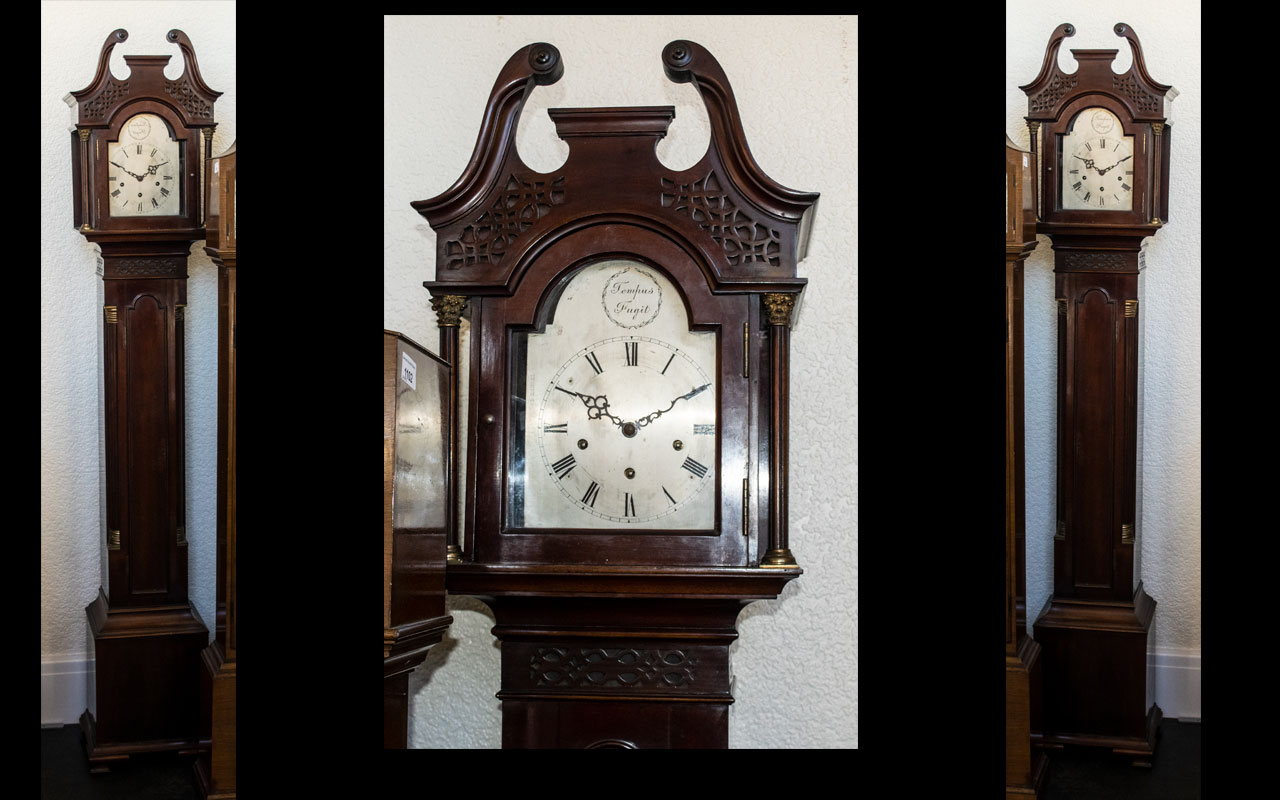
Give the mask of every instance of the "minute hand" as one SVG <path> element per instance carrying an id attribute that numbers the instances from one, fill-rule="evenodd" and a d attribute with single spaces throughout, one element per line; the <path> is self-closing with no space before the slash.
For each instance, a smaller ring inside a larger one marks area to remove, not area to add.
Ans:
<path id="1" fill-rule="evenodd" d="M 111 164 L 118 167 L 131 176 L 134 177 L 140 181 L 144 179 L 145 175 L 139 175 L 120 165 L 113 161 L 110 161 Z"/>
<path id="2" fill-rule="evenodd" d="M 656 411 L 637 420 L 637 426 L 643 427 L 649 424 L 668 411 L 672 409 L 679 400 L 687 399 L 691 398 L 709 388 L 710 384 L 708 383 L 693 389 L 689 392 L 678 397 L 673 400 L 666 409 Z"/>
<path id="3" fill-rule="evenodd" d="M 1098 170 L 1100 175 L 1104 175 L 1111 170 L 1115 168 L 1125 161 L 1132 157 L 1131 155 L 1125 157 L 1121 159 L 1111 166 L 1107 167 L 1106 169 L 1102 169 Z"/>

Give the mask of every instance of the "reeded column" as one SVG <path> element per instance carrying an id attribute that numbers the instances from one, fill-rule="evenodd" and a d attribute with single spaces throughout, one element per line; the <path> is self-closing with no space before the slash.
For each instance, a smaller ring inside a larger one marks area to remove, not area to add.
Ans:
<path id="1" fill-rule="evenodd" d="M 788 501 L 787 497 L 789 438 L 788 424 L 789 410 L 789 333 L 796 294 L 771 293 L 761 296 L 766 311 L 770 340 L 770 373 L 772 380 L 770 391 L 770 466 L 769 550 L 761 557 L 760 566 L 768 568 L 793 568 L 799 566 L 789 548 L 788 533 Z"/>
<path id="2" fill-rule="evenodd" d="M 445 529 L 447 533 L 447 563 L 458 563 L 462 560 L 461 531 L 457 523 L 457 498 L 455 492 L 457 485 L 457 466 L 459 462 L 457 429 L 459 386 L 459 356 L 460 320 L 466 309 L 466 296 L 443 295 L 432 298 L 431 305 L 437 316 L 440 340 L 440 356 L 451 365 L 449 395 L 449 418 L 454 423 L 449 427 L 448 460 L 445 493 L 447 507 L 445 511 Z"/>

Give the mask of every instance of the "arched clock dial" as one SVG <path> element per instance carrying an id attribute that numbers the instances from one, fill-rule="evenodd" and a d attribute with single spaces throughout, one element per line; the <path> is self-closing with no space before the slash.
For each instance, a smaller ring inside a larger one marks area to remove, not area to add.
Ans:
<path id="1" fill-rule="evenodd" d="M 1078 115 L 1071 131 L 1062 138 L 1062 209 L 1130 211 L 1133 207 L 1134 137 L 1125 135 L 1118 119 L 1106 108 L 1087 108 Z"/>
<path id="2" fill-rule="evenodd" d="M 182 174 L 179 143 L 170 137 L 168 126 L 160 117 L 152 114 L 137 114 L 121 127 L 119 140 L 108 143 L 108 197 L 112 216 L 163 216 L 180 214 Z"/>
<path id="3" fill-rule="evenodd" d="M 715 415 L 713 379 L 689 354 L 670 343 L 647 336 L 619 336 L 593 343 L 574 354 L 555 374 L 544 392 L 536 429 L 544 467 L 568 502 L 592 517 L 630 524 L 654 522 L 691 505 L 712 480 L 715 461 Z"/>
<path id="4" fill-rule="evenodd" d="M 684 304 L 666 277 L 656 270 L 634 261 L 611 260 L 591 265 L 579 271 L 563 290 L 544 332 L 524 335 L 523 390 L 513 397 L 514 437 L 510 463 L 508 517 L 511 528 L 666 530 L 709 530 L 715 525 L 715 492 L 718 458 L 716 333 L 691 331 Z"/>

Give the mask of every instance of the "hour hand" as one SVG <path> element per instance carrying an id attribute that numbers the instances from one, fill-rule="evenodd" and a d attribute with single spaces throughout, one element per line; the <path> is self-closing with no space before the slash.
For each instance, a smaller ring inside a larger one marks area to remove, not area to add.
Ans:
<path id="1" fill-rule="evenodd" d="M 609 402 L 606 396 L 591 396 L 565 389 L 557 385 L 553 388 L 566 394 L 576 397 L 582 401 L 587 410 L 588 419 L 599 419 L 605 416 L 616 425 L 620 426 L 624 423 L 608 411 Z"/>
<path id="2" fill-rule="evenodd" d="M 1086 169 L 1095 169 L 1093 159 L 1086 159 L 1079 156 L 1073 154 L 1073 157 L 1077 158 L 1078 160 L 1082 160 L 1085 164 Z"/>

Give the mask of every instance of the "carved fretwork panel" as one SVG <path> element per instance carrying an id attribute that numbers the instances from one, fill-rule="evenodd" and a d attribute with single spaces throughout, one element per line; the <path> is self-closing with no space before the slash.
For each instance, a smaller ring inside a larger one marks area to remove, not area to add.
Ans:
<path id="1" fill-rule="evenodd" d="M 679 184 L 667 178 L 662 178 L 661 206 L 686 214 L 722 246 L 726 259 L 731 266 L 757 264 L 777 267 L 780 263 L 781 234 L 776 230 L 758 222 L 738 208 L 721 185 L 714 171 L 704 179 L 688 184 Z"/>
<path id="2" fill-rule="evenodd" d="M 1163 109 L 1163 98 L 1146 91 L 1138 79 L 1131 72 L 1124 75 L 1117 75 L 1114 79 L 1114 89 L 1128 96 L 1135 107 L 1143 114 L 1158 115 Z"/>
<path id="3" fill-rule="evenodd" d="M 115 105 L 118 101 L 129 93 L 129 82 L 118 80 L 109 76 L 100 94 L 85 103 L 82 109 L 82 117 L 84 122 L 88 122 L 100 120 L 105 116 L 106 111 Z"/>
<path id="4" fill-rule="evenodd" d="M 564 202 L 564 176 L 546 181 L 520 178 L 513 174 L 507 180 L 503 191 L 490 207 L 464 228 L 455 238 L 443 238 L 442 252 L 446 268 L 451 270 L 481 264 L 497 264 L 520 235 L 548 213 L 553 206 Z"/>
<path id="5" fill-rule="evenodd" d="M 562 647 L 535 647 L 529 658 L 529 682 L 536 687 L 566 689 L 628 690 L 678 693 L 689 689 L 696 683 L 701 655 L 696 648 L 593 648 L 566 646 Z"/>
<path id="6" fill-rule="evenodd" d="M 188 76 L 184 76 L 177 80 L 166 80 L 164 86 L 165 92 L 194 118 L 207 118 L 212 116 L 212 103 L 208 102 Z"/>

